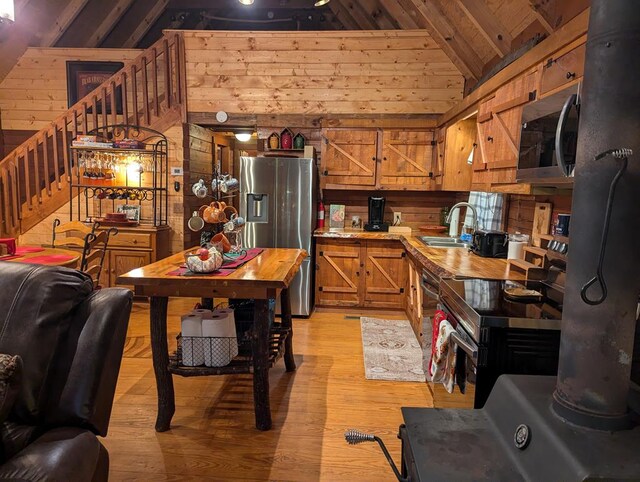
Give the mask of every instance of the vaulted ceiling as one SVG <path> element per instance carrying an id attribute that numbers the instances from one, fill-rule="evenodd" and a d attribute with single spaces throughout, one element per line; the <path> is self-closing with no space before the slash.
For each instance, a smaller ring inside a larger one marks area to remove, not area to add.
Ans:
<path id="1" fill-rule="evenodd" d="M 465 77 L 473 83 L 512 52 L 535 39 L 547 36 L 589 6 L 590 0 L 333 0 L 321 7 L 314 7 L 314 0 L 256 0 L 252 6 L 243 6 L 236 0 L 15 0 L 16 22 L 12 25 L 0 24 L 0 46 L 4 54 L 0 62 L 0 80 L 4 77 L 28 46 L 53 47 L 145 48 L 159 38 L 163 29 L 212 30 L 341 30 L 424 29 L 429 33 Z"/>

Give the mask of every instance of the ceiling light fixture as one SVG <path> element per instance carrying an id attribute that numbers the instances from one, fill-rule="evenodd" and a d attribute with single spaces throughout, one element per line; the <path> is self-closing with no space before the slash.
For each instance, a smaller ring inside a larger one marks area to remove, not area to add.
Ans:
<path id="1" fill-rule="evenodd" d="M 247 142 L 251 140 L 252 134 L 250 133 L 244 132 L 234 133 L 236 139 L 241 142 Z"/>
<path id="2" fill-rule="evenodd" d="M 248 6 L 253 4 L 254 2 L 254 0 L 237 0 L 243 5 Z"/>
<path id="3" fill-rule="evenodd" d="M 0 0 L 0 23 L 7 22 L 11 23 L 15 21 L 15 17 L 14 2 L 13 0 Z"/>
<path id="4" fill-rule="evenodd" d="M 318 7 L 323 6 L 329 3 L 331 1 L 329 0 L 316 0 L 314 4 L 315 7 Z"/>

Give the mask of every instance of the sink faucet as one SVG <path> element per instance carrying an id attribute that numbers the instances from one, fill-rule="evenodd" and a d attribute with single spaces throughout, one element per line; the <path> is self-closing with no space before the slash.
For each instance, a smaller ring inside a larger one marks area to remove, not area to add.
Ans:
<path id="1" fill-rule="evenodd" d="M 450 210 L 447 217 L 446 222 L 449 223 L 451 222 L 452 215 L 455 209 L 460 208 L 464 206 L 471 209 L 472 213 L 473 223 L 472 227 L 473 227 L 474 232 L 478 230 L 478 220 L 477 211 L 475 207 L 471 204 L 467 202 L 459 202 L 454 205 Z"/>

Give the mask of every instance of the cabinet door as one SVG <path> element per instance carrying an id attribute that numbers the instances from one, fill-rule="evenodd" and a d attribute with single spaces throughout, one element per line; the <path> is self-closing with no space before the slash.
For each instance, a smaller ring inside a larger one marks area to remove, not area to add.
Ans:
<path id="1" fill-rule="evenodd" d="M 402 309 L 407 273 L 407 266 L 404 259 L 405 255 L 405 248 L 398 242 L 388 241 L 369 241 L 366 248 L 365 267 L 366 272 L 364 305 L 370 307 Z"/>
<path id="2" fill-rule="evenodd" d="M 111 250 L 109 262 L 111 279 L 110 277 L 110 286 L 116 286 L 116 280 L 118 276 L 134 269 L 150 264 L 151 260 L 151 253 L 147 251 Z"/>
<path id="3" fill-rule="evenodd" d="M 388 189 L 409 190 L 425 190 L 433 187 L 430 175 L 434 156 L 434 131 L 418 131 L 390 130 L 384 129 L 382 136 L 382 161 L 380 167 L 380 187 Z"/>
<path id="4" fill-rule="evenodd" d="M 111 282 L 110 254 L 111 252 L 107 251 L 104 258 L 100 275 L 99 280 L 99 286 L 103 288 L 115 286 Z"/>
<path id="5" fill-rule="evenodd" d="M 473 169 L 469 162 L 469 156 L 475 152 L 474 147 L 476 144 L 476 123 L 474 119 L 462 120 L 446 129 L 446 139 L 444 161 L 444 169 L 442 185 L 442 190 L 455 191 L 467 191 L 471 190 L 472 178 Z"/>
<path id="6" fill-rule="evenodd" d="M 323 136 L 321 160 L 322 186 L 328 188 L 337 185 L 351 185 L 374 186 L 376 181 L 377 147 L 378 130 L 352 130 L 324 129 Z"/>
<path id="7" fill-rule="evenodd" d="M 323 306 L 360 306 L 361 294 L 361 245 L 359 241 L 334 240 L 319 240 L 316 247 L 316 304 Z"/>
<path id="8" fill-rule="evenodd" d="M 581 45 L 555 58 L 550 58 L 543 64 L 540 91 L 542 95 L 559 88 L 582 77 L 584 72 L 584 66 L 586 50 L 586 43 Z"/>
<path id="9" fill-rule="evenodd" d="M 447 139 L 447 129 L 443 127 L 444 128 L 437 129 L 435 133 L 435 147 L 433 155 L 432 169 L 434 189 L 439 191 L 443 186 L 446 159 Z"/>

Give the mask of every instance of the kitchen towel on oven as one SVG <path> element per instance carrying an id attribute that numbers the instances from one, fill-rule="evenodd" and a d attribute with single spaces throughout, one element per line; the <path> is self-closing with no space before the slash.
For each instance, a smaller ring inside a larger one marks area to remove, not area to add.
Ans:
<path id="1" fill-rule="evenodd" d="M 438 338 L 434 350 L 431 371 L 432 381 L 435 383 L 442 383 L 445 388 L 449 393 L 453 393 L 455 381 L 455 371 L 457 346 L 450 337 L 451 333 L 455 332 L 455 329 L 448 320 L 442 320 L 439 325 Z"/>
<path id="2" fill-rule="evenodd" d="M 440 324 L 442 321 L 447 319 L 447 314 L 441 310 L 437 310 L 431 320 L 432 322 L 431 340 L 428 342 L 428 346 L 425 345 L 424 349 L 428 356 L 428 366 L 423 368 L 427 376 L 427 381 L 431 381 L 431 377 L 433 361 L 433 358 L 437 342 L 439 332 Z M 424 341 L 427 343 L 427 340 Z"/>

